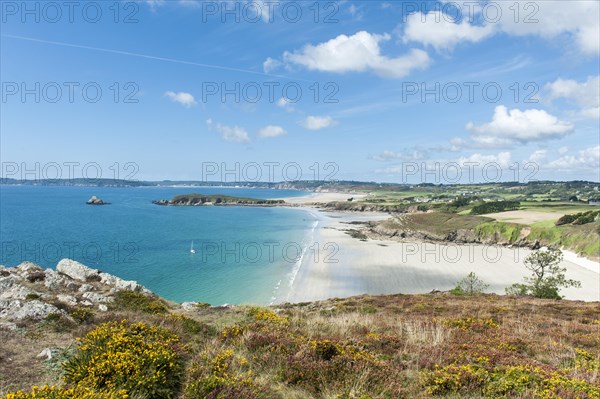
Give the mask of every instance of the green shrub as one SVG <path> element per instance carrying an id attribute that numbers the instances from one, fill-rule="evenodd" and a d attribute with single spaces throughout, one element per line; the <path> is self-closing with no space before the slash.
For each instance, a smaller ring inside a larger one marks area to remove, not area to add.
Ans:
<path id="1" fill-rule="evenodd" d="M 565 224 L 569 224 L 575 221 L 578 218 L 574 215 L 565 215 L 561 217 L 560 217 L 555 224 L 557 226 L 563 225 Z"/>
<path id="2" fill-rule="evenodd" d="M 494 320 L 490 318 L 486 319 L 480 318 L 467 317 L 465 318 L 448 318 L 443 320 L 443 326 L 451 328 L 455 328 L 467 331 L 485 331 L 485 330 L 498 328 L 499 324 Z"/>
<path id="3" fill-rule="evenodd" d="M 75 309 L 71 314 L 71 316 L 77 323 L 81 324 L 85 324 L 90 322 L 94 319 L 95 313 L 95 312 L 88 308 L 82 307 Z"/>
<path id="4" fill-rule="evenodd" d="M 64 363 L 64 378 L 67 383 L 100 390 L 106 389 L 110 391 L 125 390 L 129 396 L 145 397 L 157 399 L 170 399 L 176 396 L 183 372 L 180 341 L 176 335 L 164 328 L 147 326 L 143 323 L 131 324 L 123 320 L 121 323 L 113 322 L 104 324 L 89 333 L 80 340 L 81 345 L 73 356 Z"/>
<path id="5" fill-rule="evenodd" d="M 448 204 L 451 206 L 458 208 L 469 205 L 472 201 L 476 199 L 476 197 L 464 196 L 462 196 L 457 198 Z"/>
<path id="6" fill-rule="evenodd" d="M 57 332 L 67 332 L 72 330 L 76 325 L 70 320 L 59 313 L 50 313 L 44 320 L 45 325 L 49 327 L 53 330 Z"/>
<path id="7" fill-rule="evenodd" d="M 266 388 L 260 386 L 255 382 L 252 371 L 248 368 L 248 361 L 243 357 L 235 355 L 231 348 L 213 353 L 207 351 L 200 354 L 193 364 L 189 372 L 188 382 L 185 388 L 185 397 L 191 399 L 228 399 L 233 398 L 260 399 L 279 398 Z"/>
<path id="8" fill-rule="evenodd" d="M 558 226 L 566 224 L 581 225 L 594 222 L 600 215 L 600 211 L 585 211 L 587 212 L 582 212 L 570 215 L 565 215 L 560 218 L 554 225 Z"/>
<path id="9" fill-rule="evenodd" d="M 363 314 L 373 314 L 377 312 L 377 308 L 376 308 L 372 306 L 364 306 L 360 308 L 359 307 L 359 312 Z"/>
<path id="10" fill-rule="evenodd" d="M 159 314 L 166 313 L 168 309 L 164 302 L 160 299 L 140 292 L 128 291 L 120 291 L 115 296 L 112 306 L 113 310 L 122 310 L 139 311 L 152 314 Z"/>
<path id="11" fill-rule="evenodd" d="M 334 357 L 342 353 L 341 348 L 333 342 L 326 340 L 320 341 L 315 341 L 310 345 L 314 347 L 315 354 L 318 358 L 322 360 L 329 361 Z"/>
<path id="12" fill-rule="evenodd" d="M 516 201 L 495 201 L 491 202 L 487 202 L 477 205 L 472 208 L 470 213 L 474 215 L 478 215 L 498 212 L 502 212 L 512 210 L 517 210 L 520 206 L 520 202 Z"/>
<path id="13" fill-rule="evenodd" d="M 581 282 L 566 278 L 565 274 L 566 268 L 559 267 L 563 257 L 560 250 L 549 250 L 547 251 L 536 251 L 527 256 L 524 261 L 526 268 L 532 272 L 531 277 L 524 278 L 524 283 L 516 283 L 506 289 L 507 295 L 530 295 L 538 298 L 553 299 L 563 299 L 559 293 L 561 288 L 576 287 L 581 287 Z"/>
<path id="14" fill-rule="evenodd" d="M 455 288 L 450 291 L 452 294 L 459 295 L 474 295 L 483 293 L 490 285 L 484 283 L 474 272 L 470 272 L 466 277 L 460 280 L 457 284 Z"/>
<path id="15" fill-rule="evenodd" d="M 166 320 L 173 322 L 173 329 L 179 327 L 184 335 L 185 334 L 195 336 L 206 337 L 215 336 L 217 332 L 215 327 L 203 322 L 198 321 L 194 319 L 187 317 L 183 314 L 179 313 L 170 313 L 165 316 Z"/>
<path id="16" fill-rule="evenodd" d="M 582 380 L 572 379 L 556 371 L 530 364 L 506 365 L 500 365 L 494 366 L 485 361 L 478 363 L 461 365 L 453 364 L 437 368 L 433 371 L 427 371 L 423 373 L 423 382 L 428 393 L 432 395 L 446 396 L 450 394 L 458 394 L 462 397 L 464 393 L 477 394 L 477 397 L 498 398 L 545 398 L 549 399 L 584 398 L 597 398 L 600 393 L 600 388 Z"/>
<path id="17" fill-rule="evenodd" d="M 128 399 L 129 397 L 125 391 L 111 392 L 97 391 L 87 388 L 81 387 L 71 388 L 67 388 L 52 386 L 44 386 L 42 387 L 33 387 L 32 391 L 27 393 L 22 391 L 7 394 L 3 399 Z"/>

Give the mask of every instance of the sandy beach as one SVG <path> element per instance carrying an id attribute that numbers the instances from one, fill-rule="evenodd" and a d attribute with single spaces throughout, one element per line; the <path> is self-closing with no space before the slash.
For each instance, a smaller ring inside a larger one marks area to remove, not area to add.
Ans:
<path id="1" fill-rule="evenodd" d="M 278 302 L 301 302 L 362 294 L 425 293 L 435 290 L 445 291 L 453 288 L 458 281 L 473 271 L 490 286 L 487 291 L 504 295 L 506 286 L 519 282 L 529 274 L 523 263 L 524 258 L 530 253 L 530 249 L 477 245 L 461 245 L 421 242 L 406 242 L 375 240 L 362 241 L 347 234 L 344 230 L 357 228 L 348 223 L 358 221 L 381 220 L 390 216 L 382 213 L 357 213 L 325 212 L 309 208 L 319 219 L 314 238 L 320 251 L 307 251 L 286 296 L 279 298 Z M 592 301 L 600 301 L 600 275 L 597 263 L 566 253 L 562 264 L 567 270 L 567 277 L 581 281 L 583 287 L 564 289 L 562 293 L 566 299 Z"/>

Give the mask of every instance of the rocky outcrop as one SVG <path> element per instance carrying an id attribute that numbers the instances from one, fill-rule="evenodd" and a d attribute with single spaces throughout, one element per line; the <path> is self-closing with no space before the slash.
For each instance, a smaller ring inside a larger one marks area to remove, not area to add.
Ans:
<path id="1" fill-rule="evenodd" d="M 103 201 L 102 199 L 95 196 L 92 196 L 87 202 L 86 200 L 86 204 L 91 205 L 108 205 L 109 203 Z"/>
<path id="2" fill-rule="evenodd" d="M 99 276 L 100 270 L 90 268 L 76 261 L 69 259 L 63 259 L 57 264 L 56 268 L 57 272 L 61 273 L 74 279 L 84 282 L 88 281 L 88 279 L 92 279 L 96 276 L 100 277 Z"/>
<path id="3" fill-rule="evenodd" d="M 117 277 L 86 266 L 76 261 L 69 259 L 63 259 L 57 264 L 56 269 L 44 269 L 32 262 L 25 262 L 15 267 L 8 267 L 0 266 L 0 328 L 7 328 L 11 329 L 17 325 L 13 323 L 25 320 L 42 320 L 53 314 L 57 314 L 70 319 L 67 309 L 75 309 L 79 307 L 89 307 L 104 311 L 108 310 L 107 304 L 113 301 L 115 294 L 120 291 L 128 290 L 152 294 L 149 290 L 134 281 L 127 281 Z"/>
<path id="4" fill-rule="evenodd" d="M 38 300 L 25 301 L 15 300 L 0 300 L 0 319 L 6 319 L 10 321 L 19 321 L 27 319 L 40 320 L 47 318 L 50 314 L 60 314 L 68 318 L 68 314 L 63 310 L 51 304 Z"/>
<path id="5" fill-rule="evenodd" d="M 259 199 L 251 198 L 245 198 L 229 196 L 217 194 L 208 195 L 200 194 L 186 194 L 176 196 L 169 200 L 164 199 L 151 201 L 154 204 L 164 206 L 285 206 L 287 205 L 284 200 Z"/>
<path id="6" fill-rule="evenodd" d="M 399 213 L 416 212 L 418 208 L 405 205 L 397 205 L 379 204 L 360 202 L 354 202 L 347 201 L 343 202 L 338 202 L 316 203 L 312 204 L 320 208 L 336 211 L 370 212 L 380 212 Z"/>
<path id="7" fill-rule="evenodd" d="M 100 282 L 106 285 L 112 286 L 113 291 L 118 291 L 127 290 L 131 291 L 142 292 L 149 294 L 152 293 L 141 285 L 135 281 L 131 280 L 124 280 L 120 278 L 110 274 L 106 273 L 99 273 L 100 278 Z"/>
<path id="8" fill-rule="evenodd" d="M 25 299 L 29 295 L 36 294 L 32 290 L 20 284 L 21 279 L 18 276 L 10 275 L 9 276 L 0 278 L 0 299 Z"/>
<path id="9" fill-rule="evenodd" d="M 76 261 L 69 259 L 63 259 L 58 264 L 56 268 L 58 272 L 70 277 L 73 279 L 86 283 L 80 286 L 78 289 L 83 292 L 89 291 L 92 286 L 88 283 L 96 281 L 113 288 L 113 291 L 121 291 L 123 290 L 138 291 L 149 293 L 151 292 L 139 284 L 135 281 L 127 281 L 113 275 L 99 271 L 100 270 L 90 268 Z"/>
<path id="10" fill-rule="evenodd" d="M 197 303 L 195 302 L 185 302 L 181 304 L 183 310 L 186 311 L 191 311 L 197 308 Z"/>
<path id="11" fill-rule="evenodd" d="M 377 239 L 386 239 L 396 241 L 407 241 L 411 240 L 441 242 L 450 242 L 458 244 L 474 244 L 495 245 L 525 247 L 537 250 L 540 246 L 539 240 L 527 240 L 526 234 L 521 234 L 516 240 L 512 241 L 508 239 L 498 232 L 491 234 L 485 234 L 474 228 L 460 229 L 456 229 L 443 234 L 436 234 L 430 231 L 414 230 L 406 228 L 397 223 L 393 223 L 393 219 L 388 219 L 383 221 L 371 222 L 366 223 L 362 231 L 368 238 Z"/>

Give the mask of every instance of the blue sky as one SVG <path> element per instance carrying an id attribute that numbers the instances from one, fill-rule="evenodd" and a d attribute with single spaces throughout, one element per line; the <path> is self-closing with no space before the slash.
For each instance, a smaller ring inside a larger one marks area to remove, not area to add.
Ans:
<path id="1" fill-rule="evenodd" d="M 600 180 L 599 73 L 600 10 L 598 1 L 449 2 L 391 1 L 252 2 L 151 1 L 129 2 L 79 2 L 71 10 L 61 2 L 23 2 L 1 1 L 1 154 L 4 177 L 21 177 L 20 172 L 39 168 L 32 176 L 53 177 L 48 165 L 60 164 L 63 179 L 69 162 L 79 163 L 72 171 L 80 178 L 85 164 L 97 164 L 105 177 L 128 176 L 127 162 L 135 164 L 135 179 L 204 179 L 207 163 L 232 171 L 226 179 L 251 180 L 257 163 L 264 180 L 287 180 L 301 170 L 303 179 L 331 177 L 366 181 L 452 183 L 458 169 L 462 181 L 524 180 L 528 178 L 565 180 L 578 179 Z M 219 172 L 209 180 L 225 179 Z"/>

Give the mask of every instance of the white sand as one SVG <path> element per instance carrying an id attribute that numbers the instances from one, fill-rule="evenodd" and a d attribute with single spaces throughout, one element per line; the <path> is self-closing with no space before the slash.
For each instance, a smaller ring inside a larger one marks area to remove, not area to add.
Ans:
<path id="1" fill-rule="evenodd" d="M 364 243 L 340 230 L 356 228 L 343 222 L 355 221 L 380 220 L 390 216 L 383 214 L 365 213 L 317 212 L 320 219 L 314 239 L 318 244 L 319 251 L 307 251 L 288 293 L 276 301 L 301 302 L 362 294 L 415 293 L 426 293 L 435 289 L 444 291 L 453 288 L 458 281 L 472 271 L 489 285 L 487 292 L 504 293 L 507 286 L 522 280 L 528 273 L 522 261 L 531 251 L 527 249 L 477 245 L 445 245 L 438 243 L 383 241 L 370 239 Z M 568 299 L 600 301 L 600 275 L 596 264 L 596 271 L 580 258 L 566 254 L 562 264 L 567 270 L 567 277 L 581 281 L 583 287 L 566 289 L 561 292 Z M 325 261 L 325 255 L 329 255 L 329 261 Z"/>
<path id="2" fill-rule="evenodd" d="M 593 261 L 584 257 L 582 257 L 573 252 L 565 250 L 562 250 L 563 258 L 568 261 L 595 272 L 596 273 L 600 274 L 600 262 Z"/>

